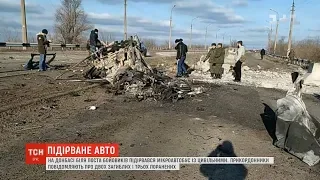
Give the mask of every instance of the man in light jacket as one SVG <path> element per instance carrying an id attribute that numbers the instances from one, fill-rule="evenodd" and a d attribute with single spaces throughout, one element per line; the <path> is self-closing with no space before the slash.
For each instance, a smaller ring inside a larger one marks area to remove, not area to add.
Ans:
<path id="1" fill-rule="evenodd" d="M 235 73 L 235 80 L 233 81 L 237 82 L 241 82 L 241 68 L 243 61 L 244 63 L 245 57 L 244 58 L 245 54 L 245 46 L 244 48 L 243 43 L 242 41 L 238 41 L 237 44 L 238 48 L 236 58 L 235 60 L 236 62 L 234 69 Z"/>
<path id="2" fill-rule="evenodd" d="M 37 36 L 38 47 L 38 51 L 40 55 L 39 67 L 39 71 L 46 71 L 47 69 L 46 60 L 47 46 L 48 48 L 51 41 L 47 39 L 48 30 L 47 29 L 43 29 L 42 32 L 38 33 Z"/>

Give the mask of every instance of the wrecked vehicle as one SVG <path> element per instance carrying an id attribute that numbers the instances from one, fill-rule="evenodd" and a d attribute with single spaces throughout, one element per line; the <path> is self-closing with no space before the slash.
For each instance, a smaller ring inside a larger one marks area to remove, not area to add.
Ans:
<path id="1" fill-rule="evenodd" d="M 274 145 L 287 151 L 291 154 L 297 157 L 310 166 L 316 165 L 320 160 L 320 121 L 310 115 L 306 108 L 306 106 L 302 99 L 301 93 L 302 89 L 303 82 L 303 78 L 298 78 L 299 74 L 296 72 L 292 74 L 293 88 L 286 93 L 288 94 L 284 98 L 277 100 L 276 121 L 276 133 L 275 131 L 276 139 Z"/>
<path id="2" fill-rule="evenodd" d="M 186 81 L 173 79 L 165 75 L 164 73 L 152 68 L 146 62 L 143 57 L 143 52 L 140 51 L 140 42 L 137 36 L 133 37 L 131 36 L 129 40 L 118 42 L 116 41 L 99 49 L 95 55 L 95 60 L 90 62 L 83 74 L 83 77 L 87 79 L 96 79 L 105 80 L 110 83 L 112 87 L 107 91 L 116 95 L 122 94 L 130 98 L 134 98 L 140 101 L 150 98 L 156 100 L 168 100 L 172 102 L 175 102 L 187 95 L 190 96 L 198 93 L 196 92 L 192 93 L 191 87 Z"/>

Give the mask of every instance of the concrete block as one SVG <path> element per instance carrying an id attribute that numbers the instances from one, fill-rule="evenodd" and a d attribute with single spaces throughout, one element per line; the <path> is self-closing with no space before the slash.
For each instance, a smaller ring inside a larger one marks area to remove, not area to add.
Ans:
<path id="1" fill-rule="evenodd" d="M 224 64 L 228 64 L 233 66 L 235 64 L 235 60 L 237 49 L 235 48 L 227 48 L 226 47 L 225 52 Z"/>
<path id="2" fill-rule="evenodd" d="M 319 86 L 320 88 L 320 63 L 311 63 L 309 67 L 308 72 L 309 73 L 305 74 L 304 79 L 304 84 L 306 85 L 315 86 Z"/>

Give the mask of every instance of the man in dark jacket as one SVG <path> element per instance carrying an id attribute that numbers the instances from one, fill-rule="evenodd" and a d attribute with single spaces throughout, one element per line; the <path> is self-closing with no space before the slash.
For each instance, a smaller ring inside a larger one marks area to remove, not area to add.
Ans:
<path id="1" fill-rule="evenodd" d="M 210 69 L 211 77 L 214 78 L 215 78 L 215 75 L 212 68 L 214 66 L 212 65 L 216 63 L 215 61 L 215 57 L 216 43 L 212 43 L 209 51 L 205 59 L 204 60 L 205 62 L 208 58 L 209 59 L 208 61 L 210 65 Z"/>
<path id="2" fill-rule="evenodd" d="M 46 59 L 47 47 L 49 47 L 50 40 L 49 42 L 46 37 L 46 36 L 48 33 L 49 32 L 45 29 L 43 29 L 42 32 L 38 33 L 37 36 L 38 47 L 38 51 L 40 55 L 39 67 L 39 71 L 46 71 L 47 67 L 46 62 L 45 63 Z"/>
<path id="3" fill-rule="evenodd" d="M 177 75 L 176 77 L 188 76 L 187 71 L 185 65 L 185 63 L 186 55 L 188 51 L 187 44 L 186 46 L 183 42 L 183 39 L 176 39 L 175 41 L 176 45 L 175 49 L 177 50 L 177 54 L 176 59 L 178 61 L 177 64 Z"/>
<path id="4" fill-rule="evenodd" d="M 265 49 L 263 49 L 260 51 L 261 59 L 262 61 L 265 54 Z"/>
<path id="5" fill-rule="evenodd" d="M 94 54 L 97 49 L 98 43 L 99 45 L 98 34 L 98 29 L 95 29 L 91 31 L 89 41 L 90 49 L 90 53 L 92 54 L 93 52 Z M 95 57 L 93 54 L 92 58 L 95 59 Z"/>

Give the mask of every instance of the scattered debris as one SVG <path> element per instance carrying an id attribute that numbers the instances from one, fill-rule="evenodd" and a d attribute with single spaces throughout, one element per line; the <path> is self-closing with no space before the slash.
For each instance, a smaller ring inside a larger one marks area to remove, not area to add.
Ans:
<path id="1" fill-rule="evenodd" d="M 90 105 L 89 110 L 96 110 L 98 108 L 95 106 L 91 106 Z"/>
<path id="2" fill-rule="evenodd" d="M 204 140 L 209 140 L 213 138 L 215 137 L 209 136 L 206 137 L 208 138 L 204 138 L 203 136 L 195 134 L 196 133 L 191 132 L 191 129 L 188 130 L 188 131 L 190 135 L 192 135 L 196 137 L 200 137 Z"/>
<path id="3" fill-rule="evenodd" d="M 257 66 L 260 71 L 261 67 L 261 66 L 257 65 Z"/>
<path id="4" fill-rule="evenodd" d="M 72 96 L 77 97 L 78 96 L 82 96 L 78 93 L 80 92 L 70 92 L 69 94 Z"/>
<path id="5" fill-rule="evenodd" d="M 44 126 L 35 126 L 33 127 L 25 128 L 23 129 L 17 130 L 14 132 L 18 133 L 22 131 L 30 130 L 35 129 L 41 128 Z"/>
<path id="6" fill-rule="evenodd" d="M 292 82 L 294 83 L 292 89 L 288 91 L 286 97 L 281 99 L 277 100 L 277 107 L 276 114 L 277 118 L 276 125 L 276 131 L 275 133 L 276 137 L 274 145 L 278 147 L 286 150 L 290 153 L 294 155 L 310 166 L 317 164 L 320 160 L 320 121 L 309 114 L 304 103 L 302 99 L 301 92 L 303 83 L 303 79 L 298 77 L 299 73 L 292 73 Z"/>
<path id="7" fill-rule="evenodd" d="M 83 136 L 82 135 L 82 133 L 81 133 L 77 131 L 76 130 L 76 135 L 79 137 Z"/>
<path id="8" fill-rule="evenodd" d="M 131 38 L 130 40 L 118 42 L 116 41 L 98 50 L 98 54 L 97 59 L 93 61 L 84 73 L 84 78 L 91 79 L 102 78 L 111 83 L 112 89 L 108 91 L 118 95 L 124 94 L 130 98 L 134 98 L 140 101 L 150 98 L 157 100 L 169 100 L 173 102 L 183 99 L 185 95 L 191 91 L 191 87 L 186 81 L 179 79 L 172 79 L 156 69 L 152 69 L 144 60 L 137 42 Z M 204 89 L 196 89 L 195 95 L 201 93 Z"/>
<path id="9" fill-rule="evenodd" d="M 85 99 L 84 102 L 91 102 L 96 101 L 96 99 Z"/>
<path id="10" fill-rule="evenodd" d="M 243 70 L 246 71 L 250 70 L 251 69 L 247 66 L 243 66 Z"/>
<path id="11" fill-rule="evenodd" d="M 196 110 L 199 111 L 205 111 L 205 109 L 201 107 L 197 107 Z"/>

